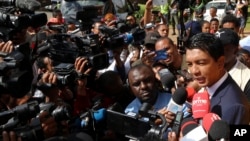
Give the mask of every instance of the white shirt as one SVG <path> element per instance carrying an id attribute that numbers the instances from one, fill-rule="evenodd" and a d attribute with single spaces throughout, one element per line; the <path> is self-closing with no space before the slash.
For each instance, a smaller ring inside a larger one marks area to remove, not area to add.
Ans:
<path id="1" fill-rule="evenodd" d="M 215 92 L 218 88 L 220 85 L 221 87 L 221 84 L 225 81 L 229 74 L 228 73 L 227 71 L 217 82 L 210 87 L 206 87 L 207 92 L 208 92 L 210 100 L 211 99 Z M 204 88 L 199 91 L 204 91 L 205 89 L 206 88 Z"/>

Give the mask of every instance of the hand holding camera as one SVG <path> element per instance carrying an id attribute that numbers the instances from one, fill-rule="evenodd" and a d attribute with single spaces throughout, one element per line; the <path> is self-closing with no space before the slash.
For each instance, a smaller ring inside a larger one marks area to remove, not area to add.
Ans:
<path id="1" fill-rule="evenodd" d="M 0 52 L 7 53 L 11 53 L 13 51 L 14 47 L 12 41 L 8 41 L 6 42 L 2 41 L 1 43 L 0 41 Z"/>

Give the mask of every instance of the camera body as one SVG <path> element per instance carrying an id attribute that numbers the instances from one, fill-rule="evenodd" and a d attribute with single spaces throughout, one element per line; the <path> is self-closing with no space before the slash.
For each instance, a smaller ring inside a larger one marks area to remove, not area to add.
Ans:
<path id="1" fill-rule="evenodd" d="M 100 26 L 99 29 L 102 34 L 103 34 L 106 39 L 103 46 L 107 48 L 112 50 L 113 49 L 120 47 L 124 46 L 122 45 L 133 43 L 131 44 L 138 45 L 143 44 L 145 36 L 146 36 L 145 30 L 140 28 L 141 27 L 136 27 L 131 29 L 125 24 L 127 23 L 123 23 L 123 26 L 120 26 L 120 28 L 109 27 L 104 25 Z M 126 30 L 122 29 L 125 27 Z"/>

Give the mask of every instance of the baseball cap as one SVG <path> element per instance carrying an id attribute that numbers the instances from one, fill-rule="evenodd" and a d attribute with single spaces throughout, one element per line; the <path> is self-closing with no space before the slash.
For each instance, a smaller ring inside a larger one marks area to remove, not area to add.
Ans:
<path id="1" fill-rule="evenodd" d="M 239 39 L 240 39 L 238 35 L 234 30 L 227 28 L 223 28 L 219 30 L 215 33 L 215 37 L 216 36 L 220 39 L 222 44 L 225 45 L 230 44 L 234 45 L 238 47 L 239 43 Z"/>
<path id="2" fill-rule="evenodd" d="M 250 52 L 250 36 L 248 36 L 244 38 L 239 41 L 240 47 Z"/>
<path id="3" fill-rule="evenodd" d="M 156 31 L 151 31 L 147 33 L 146 34 L 144 41 L 144 45 L 151 44 L 153 44 L 153 46 L 160 37 L 161 37 L 159 33 Z"/>

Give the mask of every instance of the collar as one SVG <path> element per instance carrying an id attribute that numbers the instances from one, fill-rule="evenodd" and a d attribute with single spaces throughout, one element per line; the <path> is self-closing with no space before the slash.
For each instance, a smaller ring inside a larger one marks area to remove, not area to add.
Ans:
<path id="1" fill-rule="evenodd" d="M 215 92 L 218 88 L 220 85 L 221 87 L 221 84 L 225 81 L 228 76 L 228 72 L 227 72 L 223 75 L 224 76 L 220 78 L 215 84 L 210 87 L 206 87 L 207 91 L 210 96 L 209 98 L 211 99 Z"/>

